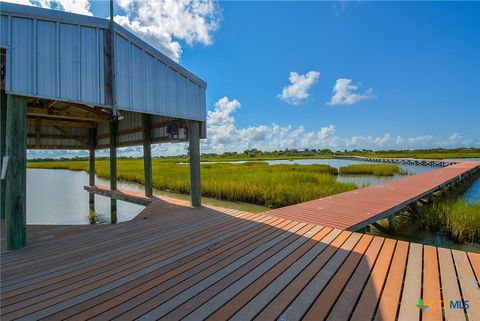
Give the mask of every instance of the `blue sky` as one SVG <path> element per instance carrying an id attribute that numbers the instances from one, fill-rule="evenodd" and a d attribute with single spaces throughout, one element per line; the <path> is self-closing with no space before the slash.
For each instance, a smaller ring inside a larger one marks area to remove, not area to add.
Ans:
<path id="1" fill-rule="evenodd" d="M 207 107 L 210 112 L 207 122 L 209 137 L 202 145 L 204 151 L 242 150 L 246 148 L 276 149 L 283 148 L 324 148 L 341 149 L 366 148 L 370 149 L 480 146 L 480 2 L 375 2 L 361 1 L 327 2 L 313 1 L 301 2 L 289 1 L 279 2 L 188 0 L 185 5 L 176 4 L 172 11 L 172 0 L 119 0 L 115 8 L 118 22 L 135 32 L 208 82 Z M 61 8 L 70 11 L 86 10 L 97 16 L 108 17 L 108 1 L 78 0 L 76 8 L 72 9 L 71 0 L 57 0 Z M 170 152 L 182 152 L 182 148 L 167 148 Z M 44 5 L 45 0 L 38 0 L 37 4 Z M 30 0 L 11 0 L 24 3 Z"/>
<path id="2" fill-rule="evenodd" d="M 413 3 L 359 2 L 349 3 L 341 10 L 339 4 L 319 2 L 286 3 L 250 2 L 222 2 L 223 20 L 215 36 L 215 43 L 211 46 L 184 48 L 182 63 L 209 82 L 208 107 L 222 96 L 239 99 L 243 106 L 235 115 L 238 127 L 243 127 L 274 122 L 280 125 L 304 125 L 307 130 L 315 130 L 319 127 L 334 124 L 340 136 L 364 135 L 382 136 L 386 133 L 405 136 L 431 135 L 445 139 L 455 132 L 466 138 L 479 138 L 480 78 L 480 3 L 447 3 L 431 2 Z M 318 83 L 311 88 L 309 100 L 302 105 L 291 106 L 275 97 L 288 82 L 289 71 L 305 73 L 311 70 L 320 71 Z M 332 89 L 337 78 L 349 78 L 367 88 L 372 88 L 376 97 L 347 106 L 326 106 L 332 95 Z"/>

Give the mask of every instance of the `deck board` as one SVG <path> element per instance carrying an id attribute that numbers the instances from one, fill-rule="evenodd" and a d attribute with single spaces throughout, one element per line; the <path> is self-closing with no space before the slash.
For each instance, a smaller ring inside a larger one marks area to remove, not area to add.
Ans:
<path id="1" fill-rule="evenodd" d="M 35 320 L 43 318 L 50 320 L 145 320 L 162 318 L 166 320 L 276 320 L 346 320 L 350 318 L 386 320 L 405 319 L 407 315 L 428 320 L 428 310 L 421 314 L 415 305 L 419 295 L 425 295 L 425 301 L 457 297 L 469 300 L 468 319 L 475 320 L 479 312 L 478 291 L 479 255 L 376 237 L 273 215 L 269 213 L 255 214 L 213 207 L 191 208 L 186 202 L 157 199 L 143 211 L 140 219 L 108 226 L 29 226 L 29 246 L 12 252 L 2 249 L 1 320 Z M 445 320 L 456 320 L 457 315 L 465 318 L 463 311 L 453 310 L 444 302 Z"/>
<path id="2" fill-rule="evenodd" d="M 266 213 L 276 216 L 345 230 L 356 231 L 370 224 L 397 212 L 413 202 L 431 193 L 464 175 L 479 170 L 480 162 L 466 161 L 424 173 L 392 180 L 381 184 L 355 190 L 334 195 L 269 211 Z"/>

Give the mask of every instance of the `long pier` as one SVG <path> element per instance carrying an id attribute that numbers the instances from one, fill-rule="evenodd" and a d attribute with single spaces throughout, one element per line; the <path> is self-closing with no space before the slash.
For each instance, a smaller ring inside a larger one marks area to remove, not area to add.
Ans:
<path id="1" fill-rule="evenodd" d="M 396 180 L 380 186 L 366 188 L 288 207 L 257 214 L 208 206 L 193 209 L 188 202 L 160 196 L 145 198 L 134 192 L 124 191 L 112 193 L 107 187 L 93 186 L 88 191 L 121 199 L 135 199 L 149 205 L 134 219 L 120 224 L 61 226 L 28 225 L 28 242 L 26 248 L 6 252 L 2 223 L 1 302 L 1 320 L 157 320 L 375 320 L 379 321 L 444 320 L 478 320 L 480 316 L 480 254 L 435 247 L 358 233 L 353 230 L 434 190 L 452 183 L 478 170 L 480 163 L 464 162 L 427 173 Z"/>
<path id="2" fill-rule="evenodd" d="M 336 158 L 340 159 L 344 159 L 368 162 L 383 163 L 405 165 L 423 166 L 434 167 L 444 167 L 459 163 L 461 161 L 451 160 L 425 159 L 405 158 L 383 158 L 373 157 L 351 156 L 337 156 Z"/>
<path id="3" fill-rule="evenodd" d="M 329 226 L 345 230 L 356 231 L 382 219 L 397 213 L 411 204 L 443 188 L 472 174 L 480 169 L 480 162 L 461 162 L 450 166 L 437 169 L 428 172 L 389 181 L 382 184 L 359 189 L 269 211 L 269 214 L 321 225 Z"/>

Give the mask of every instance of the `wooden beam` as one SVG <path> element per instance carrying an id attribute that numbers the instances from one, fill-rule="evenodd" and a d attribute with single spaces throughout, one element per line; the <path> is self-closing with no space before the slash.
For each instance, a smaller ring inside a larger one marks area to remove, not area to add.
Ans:
<path id="1" fill-rule="evenodd" d="M 121 190 L 116 190 L 112 191 L 105 186 L 84 186 L 85 190 L 93 195 L 94 194 L 103 196 L 108 197 L 115 200 L 119 200 L 145 206 L 149 205 L 153 201 L 146 197 L 134 194 L 130 192 Z"/>
<path id="2" fill-rule="evenodd" d="M 153 196 L 152 168 L 151 149 L 151 119 L 150 115 L 146 114 L 142 114 L 143 132 L 143 141 L 144 163 L 144 173 L 145 195 L 149 197 Z"/>
<path id="3" fill-rule="evenodd" d="M 53 107 L 56 103 L 58 101 L 54 100 L 49 100 L 51 101 L 47 101 L 44 106 L 48 109 Z"/>
<path id="4" fill-rule="evenodd" d="M 190 197 L 192 207 L 197 207 L 201 206 L 201 193 L 200 170 L 200 129 L 198 121 L 189 121 L 188 131 L 189 141 L 189 147 L 190 169 Z"/>
<path id="5" fill-rule="evenodd" d="M 118 124 L 115 120 L 110 123 L 110 189 L 113 191 L 117 189 L 117 157 L 116 153 L 117 135 L 117 128 Z M 117 222 L 117 202 L 115 198 L 111 198 L 111 223 L 114 224 Z"/>
<path id="6" fill-rule="evenodd" d="M 7 116 L 6 143 L 6 153 L 9 157 L 7 173 L 6 200 L 6 210 L 5 225 L 6 243 L 7 249 L 11 250 L 21 248 L 26 245 L 26 140 L 27 126 L 26 122 L 27 114 L 27 99 L 23 97 L 8 95 L 7 100 L 8 109 Z"/>
<path id="7" fill-rule="evenodd" d="M 27 144 L 27 149 L 36 149 L 55 150 L 60 150 L 58 149 L 67 150 L 88 150 L 90 146 L 80 145 L 82 146 L 74 145 L 64 145 L 60 144 L 50 145 L 40 145 L 38 148 L 36 144 Z"/>
<path id="8" fill-rule="evenodd" d="M 75 139 L 75 140 L 79 139 L 84 141 L 88 141 L 90 137 L 86 136 L 76 135 L 71 135 L 51 134 L 40 134 L 40 138 L 55 139 Z M 29 133 L 27 136 L 29 138 L 36 138 L 36 134 Z"/>
<path id="9" fill-rule="evenodd" d="M 80 120 L 96 122 L 108 121 L 112 118 L 108 115 L 99 115 L 94 113 L 88 112 L 79 112 L 68 110 L 62 110 L 50 108 L 48 110 L 47 108 L 28 106 L 28 116 L 41 116 L 45 118 L 61 119 L 70 120 Z"/>
<path id="10" fill-rule="evenodd" d="M 94 107 L 91 107 L 79 104 L 71 103 L 70 106 L 76 108 L 80 109 L 92 114 L 97 115 L 103 119 L 110 121 L 113 120 L 113 116 L 112 113 L 106 112 L 105 112 Z"/>
<path id="11" fill-rule="evenodd" d="M 3 89 L 0 94 L 1 94 L 0 111 L 0 169 L 1 171 L 1 166 L 3 162 L 3 158 L 6 154 L 6 129 L 7 123 L 6 119 L 7 115 L 7 95 Z M 0 180 L 0 218 L 3 219 L 5 218 L 5 194 L 6 180 Z"/>
<path id="12" fill-rule="evenodd" d="M 62 127 L 83 128 L 97 128 L 97 123 L 93 122 L 68 121 L 56 120 L 41 118 L 30 118 L 30 116 L 27 120 L 28 125 L 36 126 L 37 119 L 40 119 L 41 125 L 44 126 L 57 126 Z"/>

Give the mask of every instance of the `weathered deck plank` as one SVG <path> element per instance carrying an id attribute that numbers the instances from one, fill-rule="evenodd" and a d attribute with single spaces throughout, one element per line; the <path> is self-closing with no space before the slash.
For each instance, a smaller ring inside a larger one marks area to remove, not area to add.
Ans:
<path id="1" fill-rule="evenodd" d="M 176 201 L 170 203 L 160 199 L 155 201 L 141 214 L 144 218 L 111 226 L 76 226 L 50 227 L 32 226 L 30 245 L 21 250 L 2 252 L 1 320 L 34 320 L 45 318 L 52 320 L 129 320 L 134 319 L 207 320 L 333 320 L 364 319 L 391 320 L 421 317 L 425 320 L 456 320 L 457 315 L 465 319 L 464 310 L 451 310 L 445 298 L 457 298 L 469 301 L 468 318 L 475 321 L 479 313 L 478 278 L 480 263 L 478 254 L 455 251 L 354 233 L 280 217 L 207 207 L 195 209 Z M 414 305 L 422 294 L 426 303 L 443 297 L 444 315 L 433 309 L 422 312 Z"/>

